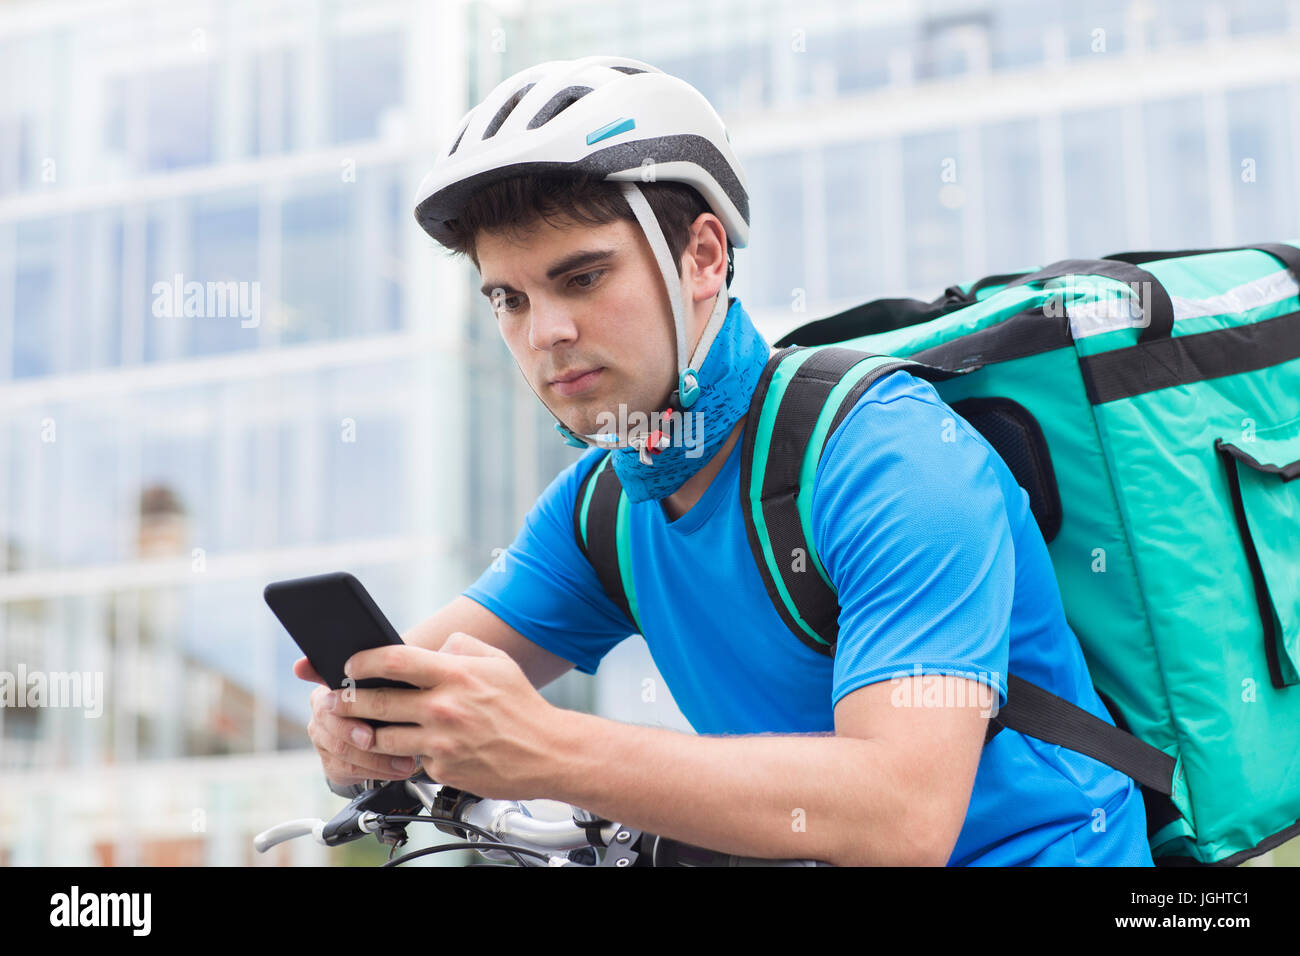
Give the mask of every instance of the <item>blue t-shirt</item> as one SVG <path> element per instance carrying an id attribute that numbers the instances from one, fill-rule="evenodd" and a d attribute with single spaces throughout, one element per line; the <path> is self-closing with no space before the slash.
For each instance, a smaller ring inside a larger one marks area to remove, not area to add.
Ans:
<path id="1" fill-rule="evenodd" d="M 670 522 L 655 499 L 629 506 L 630 557 L 647 645 L 683 714 L 701 734 L 809 733 L 834 730 L 833 707 L 842 697 L 863 686 L 903 674 L 960 674 L 996 688 L 1000 707 L 1006 702 L 1005 674 L 1014 673 L 1113 723 L 1094 689 L 1079 645 L 1065 618 L 1053 567 L 1024 491 L 982 436 L 943 402 L 929 383 L 897 370 L 873 382 L 829 439 L 817 469 L 811 509 L 813 544 L 841 602 L 837 650 L 833 659 L 811 650 L 787 629 L 769 599 L 750 552 L 738 489 L 743 432 L 702 497 L 686 514 Z M 1131 778 L 1089 757 L 1004 728 L 982 751 L 967 814 L 948 865 L 1151 865 L 1141 792 Z M 605 592 L 574 539 L 573 511 L 577 487 L 604 452 L 594 448 L 560 473 L 542 494 L 507 553 L 464 592 L 526 637 L 587 673 L 634 628 Z"/>

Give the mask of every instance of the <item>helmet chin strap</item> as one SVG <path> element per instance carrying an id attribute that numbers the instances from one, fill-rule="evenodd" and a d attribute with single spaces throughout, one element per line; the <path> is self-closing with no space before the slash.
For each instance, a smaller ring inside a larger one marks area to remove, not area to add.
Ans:
<path id="1" fill-rule="evenodd" d="M 677 380 L 664 416 L 691 408 L 700 395 L 699 370 L 727 315 L 729 304 L 726 286 L 720 287 L 709 319 L 689 359 L 686 355 L 687 320 L 692 313 L 683 278 L 679 277 L 663 232 L 647 200 L 637 184 L 626 182 L 620 184 L 624 195 L 646 236 L 666 286 L 673 315 Z M 579 447 L 591 445 L 609 448 L 632 447 L 638 449 L 642 464 L 653 464 L 652 456 L 668 444 L 669 438 L 658 428 L 624 436 L 614 433 L 578 435 L 557 419 L 555 427 L 567 443 Z"/>

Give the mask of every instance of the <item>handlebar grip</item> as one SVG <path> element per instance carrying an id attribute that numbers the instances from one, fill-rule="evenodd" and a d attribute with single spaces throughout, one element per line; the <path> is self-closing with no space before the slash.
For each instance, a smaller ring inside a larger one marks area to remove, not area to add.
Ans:
<path id="1" fill-rule="evenodd" d="M 650 843 L 648 854 L 655 867 L 672 866 L 713 867 L 796 867 L 831 866 L 831 864 L 813 860 L 757 858 L 723 853 L 658 836 L 652 837 L 644 833 L 642 847 L 648 839 Z"/>

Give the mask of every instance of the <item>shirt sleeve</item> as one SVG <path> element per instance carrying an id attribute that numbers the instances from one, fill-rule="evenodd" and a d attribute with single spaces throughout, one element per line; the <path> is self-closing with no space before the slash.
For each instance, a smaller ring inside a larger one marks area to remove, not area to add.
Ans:
<path id="1" fill-rule="evenodd" d="M 931 385 L 899 370 L 872 384 L 828 440 L 817 470 L 811 512 L 814 546 L 839 595 L 840 609 L 831 706 L 847 694 L 870 683 L 922 674 L 949 674 L 967 677 L 996 690 L 1000 706 L 1004 705 L 1015 573 L 1014 544 L 1001 484 L 986 440 L 941 400 Z"/>
<path id="2" fill-rule="evenodd" d="M 511 545 L 501 553 L 463 594 L 481 604 L 529 640 L 572 663 L 583 673 L 594 674 L 602 657 L 635 629 L 604 591 L 590 563 L 579 548 L 574 536 L 573 511 L 579 484 L 604 452 L 595 448 L 558 474 L 536 501 Z"/>

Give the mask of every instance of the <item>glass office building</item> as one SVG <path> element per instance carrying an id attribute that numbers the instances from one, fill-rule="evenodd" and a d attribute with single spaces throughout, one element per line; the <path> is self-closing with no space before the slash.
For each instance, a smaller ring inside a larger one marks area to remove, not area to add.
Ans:
<path id="1" fill-rule="evenodd" d="M 334 808 L 306 739 L 307 689 L 288 670 L 297 653 L 260 598 L 267 581 L 346 567 L 364 582 L 400 631 L 430 615 L 483 571 L 510 541 L 540 489 L 578 453 L 561 444 L 500 339 L 469 264 L 448 258 L 412 221 L 414 189 L 462 115 L 504 77 L 539 61 L 615 52 L 645 60 L 698 86 L 723 116 L 750 178 L 753 240 L 737 257 L 734 291 L 769 335 L 875 296 L 933 296 L 955 282 L 1060 259 L 1135 249 L 1203 247 L 1300 236 L 1300 4 L 1292 0 L 1134 0 L 934 2 L 514 3 L 307 0 L 219 3 L 125 0 L 112 4 L 10 3 L 0 13 L 0 669 L 103 675 L 99 712 L 53 706 L 0 707 L 0 863 L 253 863 L 248 837 L 272 822 Z M 655 670 L 633 640 L 610 655 L 595 681 L 572 673 L 547 691 L 556 702 L 635 722 L 685 726 L 665 689 L 644 693 Z M 288 850 L 272 862 L 327 860 L 312 847 Z M 40 834 L 55 817 L 68 822 L 56 840 Z"/>

